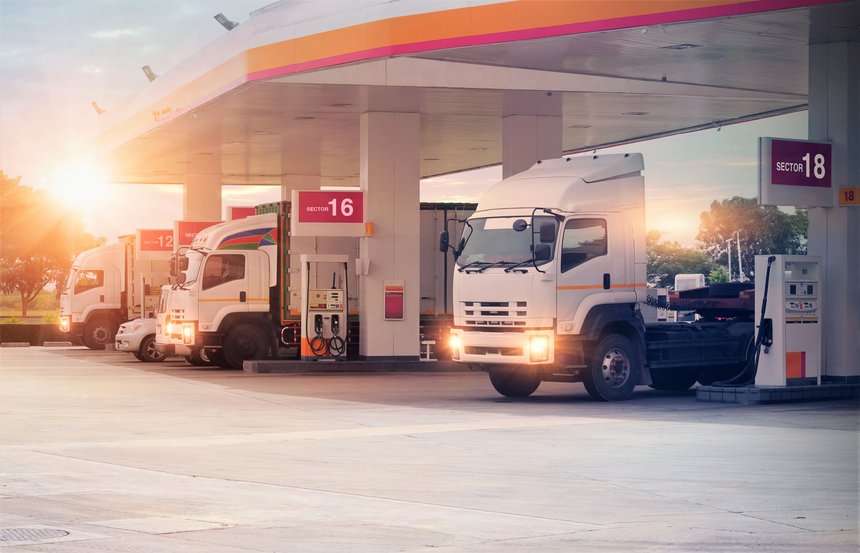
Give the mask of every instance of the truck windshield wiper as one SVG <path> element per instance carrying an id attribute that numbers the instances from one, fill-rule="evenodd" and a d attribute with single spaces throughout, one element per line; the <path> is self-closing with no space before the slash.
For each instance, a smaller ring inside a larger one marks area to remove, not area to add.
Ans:
<path id="1" fill-rule="evenodd" d="M 524 261 L 518 262 L 513 265 L 509 267 L 505 268 L 505 272 L 507 273 L 515 271 L 520 271 L 524 273 L 528 272 L 525 269 L 521 268 L 523 265 L 532 264 L 534 260 L 528 260 Z"/>
<path id="2" fill-rule="evenodd" d="M 476 272 L 481 265 L 491 264 L 490 262 L 482 261 L 474 261 L 469 263 L 458 269 L 458 272 L 463 272 L 474 267 Z"/>
<path id="3" fill-rule="evenodd" d="M 481 273 L 490 268 L 496 267 L 503 266 L 510 263 L 517 263 L 512 261 L 499 261 L 495 262 L 492 262 L 479 268 L 476 272 L 481 272 Z"/>

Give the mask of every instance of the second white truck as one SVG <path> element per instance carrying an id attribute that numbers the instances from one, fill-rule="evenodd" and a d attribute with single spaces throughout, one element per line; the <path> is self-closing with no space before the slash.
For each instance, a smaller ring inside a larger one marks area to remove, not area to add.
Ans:
<path id="1" fill-rule="evenodd" d="M 354 260 L 359 257 L 359 238 L 293 237 L 288 232 L 289 202 L 261 206 L 261 210 L 270 212 L 212 226 L 199 233 L 189 249 L 179 252 L 174 271 L 178 283 L 169 292 L 163 312 L 159 313 L 156 337 L 157 348 L 165 352 L 195 358 L 201 355 L 222 366 L 241 369 L 244 361 L 276 356 L 282 348 L 299 349 L 302 345 L 301 311 L 303 290 L 300 273 L 300 255 L 340 255 L 349 261 L 348 275 L 355 275 Z M 464 204 L 422 204 L 421 217 L 422 234 L 421 293 L 422 321 L 434 342 L 452 300 L 450 294 L 453 264 L 448 255 L 440 255 L 435 246 L 436 237 L 448 217 L 461 218 L 468 216 L 475 207 Z M 341 324 L 341 331 L 351 348 L 357 343 L 357 283 L 346 286 L 348 320 Z M 310 334 L 313 327 L 309 324 L 304 334 Z"/>

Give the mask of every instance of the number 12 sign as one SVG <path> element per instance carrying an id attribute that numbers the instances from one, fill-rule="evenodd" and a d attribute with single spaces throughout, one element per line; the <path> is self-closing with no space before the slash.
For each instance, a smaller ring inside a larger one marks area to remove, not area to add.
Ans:
<path id="1" fill-rule="evenodd" d="M 292 191 L 291 234 L 298 236 L 364 236 L 364 193 L 360 191 Z"/>

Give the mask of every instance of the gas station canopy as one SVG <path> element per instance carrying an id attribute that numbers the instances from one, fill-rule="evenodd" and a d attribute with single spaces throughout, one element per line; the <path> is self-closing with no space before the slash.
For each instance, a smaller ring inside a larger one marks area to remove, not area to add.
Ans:
<path id="1" fill-rule="evenodd" d="M 220 158 L 222 184 L 281 184 L 283 175 L 316 175 L 329 184 L 358 184 L 361 113 L 377 111 L 420 113 L 421 173 L 424 177 L 502 163 L 502 117 L 562 113 L 563 151 L 576 152 L 807 109 L 809 42 L 860 41 L 860 2 L 802 1 L 677 0 L 657 2 L 509 1 L 505 2 L 450 0 L 444 2 L 357 0 L 330 2 L 283 0 L 252 13 L 250 19 L 152 83 L 133 98 L 105 113 L 95 147 L 116 183 L 182 183 L 192 166 Z"/>

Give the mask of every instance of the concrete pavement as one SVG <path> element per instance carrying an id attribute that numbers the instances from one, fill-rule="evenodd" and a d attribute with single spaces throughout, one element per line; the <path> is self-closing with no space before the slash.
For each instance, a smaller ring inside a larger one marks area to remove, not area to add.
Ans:
<path id="1" fill-rule="evenodd" d="M 668 394 L 643 388 L 628 403 L 593 403 L 580 385 L 545 383 L 531 399 L 511 400 L 498 397 L 482 373 L 248 375 L 240 372 L 193 368 L 179 361 L 144 365 L 126 354 L 93 352 L 79 348 L 31 348 L 0 350 L 0 537 L 0 547 L 14 551 L 277 552 L 522 551 L 857 551 L 858 538 L 858 403 L 853 401 L 747 406 L 696 403 L 694 393 Z"/>

